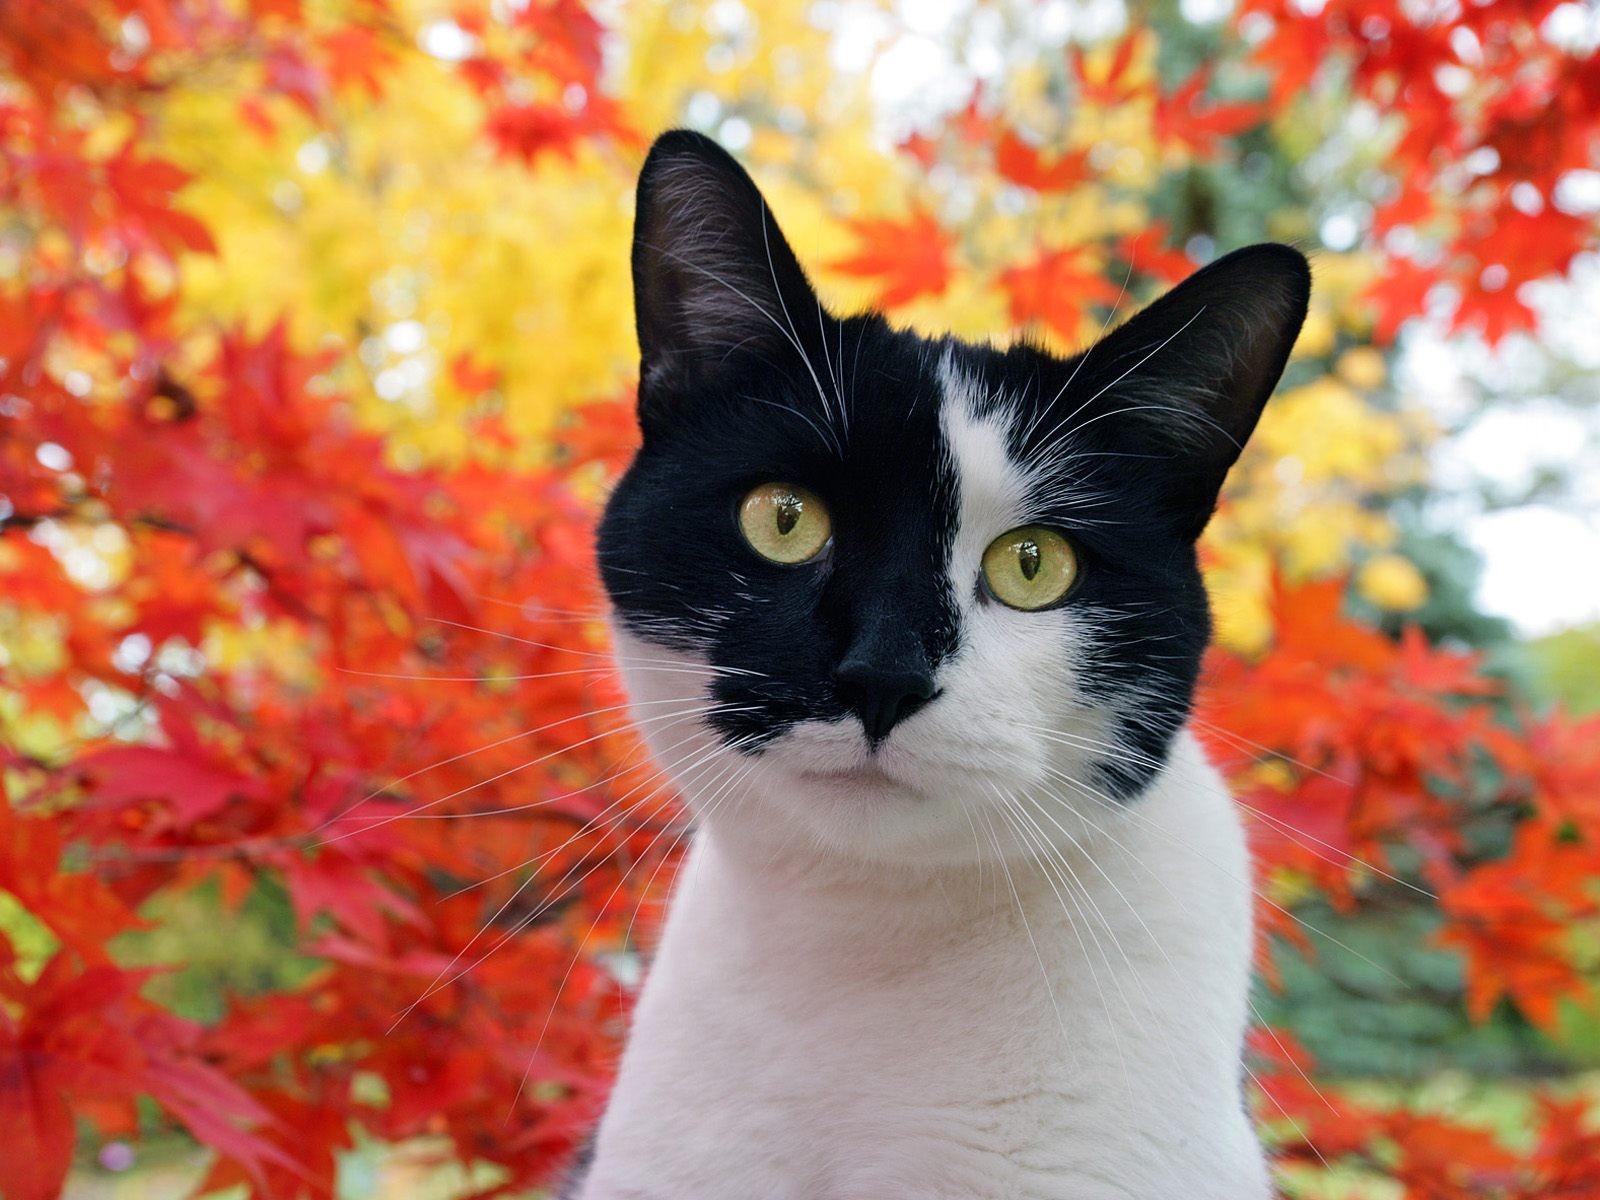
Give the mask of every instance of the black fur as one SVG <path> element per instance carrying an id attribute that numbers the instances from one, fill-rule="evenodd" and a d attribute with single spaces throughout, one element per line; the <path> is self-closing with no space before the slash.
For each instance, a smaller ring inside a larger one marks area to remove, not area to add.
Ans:
<path id="1" fill-rule="evenodd" d="M 556 1200 L 576 1200 L 593 1165 L 596 1151 L 596 1136 L 593 1134 L 581 1145 L 573 1160 L 567 1167 Z"/>
<path id="2" fill-rule="evenodd" d="M 825 312 L 754 184 L 728 154 L 701 136 L 677 131 L 658 139 L 640 176 L 633 265 L 642 357 L 639 408 L 644 444 L 608 504 L 599 536 L 601 573 L 623 623 L 640 636 L 749 674 L 723 674 L 713 698 L 736 709 L 714 718 L 723 735 L 750 754 L 800 721 L 859 715 L 873 740 L 929 698 L 937 666 L 961 644 L 958 600 L 948 578 L 948 553 L 957 524 L 957 476 L 940 427 L 941 361 L 978 383 L 980 402 L 1011 417 L 1012 455 L 1027 464 L 1065 445 L 1057 470 L 1041 481 L 1031 519 L 1061 529 L 1077 546 L 1084 571 L 1068 600 L 1100 623 L 1083 687 L 1119 715 L 1120 739 L 1138 755 L 1104 761 L 1100 782 L 1111 795 L 1131 797 L 1145 785 L 1187 716 L 1211 620 L 1194 550 L 1221 486 L 1278 378 L 1306 311 L 1310 276 L 1304 257 L 1284 246 L 1253 246 L 1214 262 L 1072 360 L 1028 346 L 999 350 L 894 330 L 876 314 L 837 319 Z M 834 517 L 834 541 L 820 559 L 797 567 L 770 564 L 743 543 L 736 506 L 750 487 L 773 480 L 802 484 L 824 499 Z"/>

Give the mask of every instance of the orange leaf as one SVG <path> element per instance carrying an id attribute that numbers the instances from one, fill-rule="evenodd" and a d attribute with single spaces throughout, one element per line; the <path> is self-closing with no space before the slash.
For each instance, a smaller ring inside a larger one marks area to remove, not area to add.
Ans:
<path id="1" fill-rule="evenodd" d="M 1093 250 L 1079 249 L 1042 250 L 1033 260 L 1005 271 L 1000 278 L 1001 286 L 1008 296 L 1012 321 L 1020 326 L 1039 321 L 1070 344 L 1082 336 L 1090 308 L 1095 305 L 1114 306 L 1121 300 L 1121 289 L 1103 277 L 1103 263 Z"/>
<path id="2" fill-rule="evenodd" d="M 1066 190 L 1090 177 L 1087 151 L 1070 151 L 1062 153 L 1047 161 L 1040 150 L 1024 141 L 1012 130 L 1008 129 L 1002 134 L 996 149 L 996 168 L 1003 177 L 1020 186 L 1043 192 Z"/>
<path id="3" fill-rule="evenodd" d="M 952 275 L 950 237 L 930 214 L 915 208 L 906 220 L 860 219 L 849 223 L 861 245 L 854 254 L 829 265 L 843 274 L 882 281 L 875 303 L 877 307 L 894 308 L 922 295 L 941 295 L 949 285 Z"/>

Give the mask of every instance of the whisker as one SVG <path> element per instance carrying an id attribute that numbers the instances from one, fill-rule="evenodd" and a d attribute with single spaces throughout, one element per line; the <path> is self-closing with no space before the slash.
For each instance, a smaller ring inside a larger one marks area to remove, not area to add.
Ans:
<path id="1" fill-rule="evenodd" d="M 647 857 L 664 834 L 664 830 L 655 836 L 637 861 L 628 866 L 608 897 L 598 908 L 598 912 L 581 941 L 557 989 L 512 1102 L 513 1113 L 545 1038 L 564 989 L 605 911 L 631 875 L 634 868 Z M 736 763 L 736 771 L 731 780 L 719 785 L 712 799 L 706 803 L 705 816 L 709 817 L 721 804 L 730 787 L 737 786 L 754 768 L 754 762 Z M 681 830 L 663 856 L 669 856 L 685 834 Z M 730 744 L 727 748 L 734 751 L 753 740 L 747 737 Z"/>
<path id="2" fill-rule="evenodd" d="M 663 767 L 661 772 L 638 783 L 614 800 L 557 846 L 531 859 L 464 886 L 449 894 L 450 897 L 466 893 L 532 866 L 538 866 L 559 854 L 587 833 L 595 832 L 626 819 L 637 805 L 622 806 L 628 799 L 653 781 L 657 785 L 643 802 L 651 801 L 672 784 L 672 775 L 690 772 L 716 756 L 720 747 L 714 745 L 708 749 L 691 751 Z M 692 736 L 677 743 L 673 747 L 694 740 Z M 695 759 L 686 765 L 684 759 Z M 657 782 L 664 775 L 665 782 Z"/>
<path id="3" fill-rule="evenodd" d="M 588 651 L 552 643 L 547 643 L 496 630 L 438 617 L 427 617 L 427 621 L 462 630 L 500 638 L 511 642 L 545 650 L 633 665 L 638 664 L 685 669 L 684 662 L 665 659 L 653 659 L 622 655 L 614 650 Z M 766 673 L 754 670 L 730 667 L 715 668 L 722 673 L 766 677 Z"/>
<path id="4" fill-rule="evenodd" d="M 1005 880 L 1037 962 L 1050 1004 L 1055 1016 L 1065 1047 L 1077 1062 L 1077 1049 L 1068 1032 L 1044 958 L 1033 933 L 1003 851 L 987 810 L 979 810 L 995 852 L 996 860 Z M 1074 924 L 1074 932 L 1082 946 L 1081 935 Z M 1004 807 L 998 810 L 1004 816 Z M 1087 961 L 1087 950 L 1084 946 L 1084 953 Z"/>
<path id="5" fill-rule="evenodd" d="M 458 753 L 392 779 L 366 794 L 310 831 L 308 836 L 314 836 L 333 825 L 344 821 L 357 819 L 351 815 L 356 809 L 375 798 L 422 774 L 491 750 L 518 740 L 536 735 L 572 721 L 591 719 L 598 716 L 627 709 L 629 704 L 620 704 L 604 708 L 566 716 L 542 726 L 512 734 L 478 747 Z M 680 700 L 642 702 L 632 707 L 645 707 L 653 704 L 683 702 Z"/>
<path id="6" fill-rule="evenodd" d="M 1126 296 L 1127 289 L 1134 268 L 1131 254 L 1128 265 L 1115 303 L 1107 313 L 1094 340 L 1079 358 L 1065 382 L 1047 406 L 1040 406 L 1034 422 L 1030 424 L 1022 440 L 1030 445 L 1032 436 L 1043 419 L 1043 415 L 1055 406 L 1066 392 L 1097 346 L 1101 344 L 1105 334 Z"/>
<path id="7" fill-rule="evenodd" d="M 1090 937 L 1112 982 L 1118 993 L 1124 1009 L 1132 1014 L 1133 1010 L 1119 977 L 1085 909 L 1078 899 L 1079 894 L 1088 904 L 1093 905 L 1093 899 L 1078 879 L 1075 871 L 1062 859 L 1059 864 L 1065 867 L 1072 880 L 1069 886 L 1066 877 L 1062 877 L 1062 884 L 1067 888 L 1067 895 Z M 1131 1102 L 1132 1098 L 1131 1076 L 1123 1047 L 1110 1011 L 1109 1002 L 1080 933 L 1069 915 L 1067 920 L 1073 928 L 1107 1017 L 1107 1027 L 1122 1066 Z M 1001 814 L 1026 845 L 1029 841 L 1026 831 L 1019 818 L 1022 813 L 1013 796 L 999 794 L 997 789 L 996 794 L 1002 801 Z M 1062 906 L 1065 915 L 1065 900 L 1047 871 L 1037 859 L 1035 865 L 1041 865 L 1041 872 Z M 1102 913 L 1098 914 L 1109 938 L 1116 940 Z"/>
<path id="8" fill-rule="evenodd" d="M 1258 1092 L 1274 1106 L 1316 1156 L 1326 1164 L 1325 1158 L 1292 1115 L 1273 1095 L 1247 1063 L 1241 1060 L 1239 1064 L 1240 1068 L 1255 1086 Z M 1169 964 L 1173 965 L 1170 956 L 1126 895 L 1099 863 L 1095 856 L 1083 850 L 1084 857 L 1101 875 L 1116 893 L 1147 935 L 1155 948 Z M 1121 849 L 1126 857 L 1139 866 L 1143 870 L 1177 902 L 1177 897 L 1166 884 L 1136 853 L 1132 851 L 1105 828 L 1094 822 L 1079 811 L 1078 816 L 1092 829 L 1106 837 Z M 1035 820 L 1028 818 L 1036 833 L 1034 844 L 1040 851 L 1044 860 L 1054 862 L 1071 872 L 1071 868 L 1064 855 L 1053 851 L 1041 828 Z M 1075 846 L 1082 850 L 1075 836 L 1033 797 L 1027 796 L 1027 800 L 1037 811 L 1054 825 Z M 1135 970 L 1102 912 L 1099 919 L 1106 925 L 1108 936 L 1112 937 L 1135 979 L 1140 985 L 1149 1000 L 1148 988 L 1144 988 L 1140 974 Z M 1339 1112 L 1315 1084 L 1306 1077 L 1306 1081 L 1320 1100 L 1334 1112 Z M 1092 896 L 1072 872 L 1073 878 L 1089 903 L 1094 904 Z M 1058 771 L 1054 773 L 1070 784 L 1076 785 L 1076 782 Z M 1133 815 L 1129 809 L 1114 810 L 1113 815 Z M 1146 821 L 1147 826 L 1164 834 L 1153 822 Z M 1305 1079 L 1305 1072 L 1295 1064 L 1296 1068 Z M 1171 1035 L 1170 1031 L 1165 1031 L 1170 1045 Z M 1269 1029 L 1269 1033 L 1276 1039 L 1276 1032 Z M 1018 817 L 1027 816 L 1018 809 Z M 1255 1011 L 1255 1007 L 1252 1001 L 1249 1006 Z M 1123 999 L 1126 1005 L 1127 1001 L 1124 993 Z M 1258 1010 L 1256 1014 L 1259 1021 L 1260 1015 Z M 1172 838 L 1176 844 L 1183 844 Z M 1105 961 L 1109 969 L 1109 960 Z M 1102 990 L 1102 999 L 1104 1003 L 1104 994 Z M 1064 876 L 1061 882 L 1066 883 Z M 1105 953 L 1102 948 L 1102 959 Z M 1093 936 L 1092 925 L 1090 931 Z"/>
<path id="9" fill-rule="evenodd" d="M 1224 796 L 1252 815 L 1268 823 L 1315 857 L 1336 866 L 1357 865 L 1393 883 L 1430 899 L 1437 900 L 1437 895 L 1423 886 L 1411 882 L 1353 854 L 1347 854 L 1335 846 L 1306 832 L 1276 816 L 1249 804 L 1226 789 L 1195 781 L 1195 785 L 1211 794 Z M 1165 762 L 1111 742 L 1090 738 L 1024 722 L 1017 722 L 1018 726 L 1072 748 L 1100 751 L 1126 762 L 1158 769 L 1165 766 Z M 1338 854 L 1338 858 L 1323 854 L 1299 839 L 1303 837 Z M 1318 772 L 1338 782 L 1349 783 L 1322 772 Z"/>
<path id="10" fill-rule="evenodd" d="M 612 615 L 610 607 L 598 607 L 591 609 L 568 609 L 546 606 L 534 599 L 517 601 L 473 591 L 473 597 L 482 602 L 516 611 L 531 621 L 554 622 L 570 621 L 574 623 L 603 622 Z"/>
<path id="11" fill-rule="evenodd" d="M 1270 898 L 1250 880 L 1241 878 L 1211 858 L 1175 836 L 1138 811 L 1136 807 L 1121 803 L 1077 779 L 1051 768 L 1050 772 L 1085 797 L 1105 807 L 1108 811 L 1142 823 L 1222 873 L 1227 877 L 1248 887 L 1258 900 L 1344 951 L 1354 956 L 1403 987 L 1409 986 L 1394 973 L 1333 935 Z"/>
<path id="12" fill-rule="evenodd" d="M 762 397 L 742 393 L 740 397 L 748 402 L 754 402 L 773 407 L 800 418 L 815 432 L 826 448 L 837 452 L 837 446 L 829 437 L 823 426 L 819 426 L 812 418 L 795 407 Z"/>
<path id="13" fill-rule="evenodd" d="M 622 726 L 617 726 L 592 735 L 578 742 L 557 749 L 464 787 L 410 810 L 411 814 L 427 810 L 561 755 L 616 734 Z M 372 823 L 314 844 L 314 848 L 331 844 L 384 827 L 410 814 L 391 814 Z M 650 724 L 679 714 L 668 713 L 633 719 L 634 726 Z M 573 719 L 569 717 L 541 728 L 539 731 L 557 726 Z M 607 711 L 626 710 L 631 705 L 623 704 Z"/>
<path id="14" fill-rule="evenodd" d="M 695 262 L 665 247 L 646 244 L 654 251 L 672 259 L 685 268 L 698 273 L 735 294 L 768 320 L 789 343 L 799 356 L 817 392 L 826 420 L 832 420 L 832 410 L 813 365 L 800 340 L 782 295 L 781 288 L 777 288 L 775 267 L 772 263 L 766 208 L 763 200 L 763 235 L 770 271 L 774 279 L 776 296 L 789 328 L 785 328 L 769 310 L 741 289 Z M 843 453 L 835 440 L 836 451 Z"/>
<path id="15" fill-rule="evenodd" d="M 452 961 L 416 1000 L 411 1003 L 396 1019 L 395 1026 L 419 1005 L 469 974 L 500 949 L 533 925 L 542 915 L 568 895 L 609 860 L 609 856 L 596 862 L 574 880 L 571 876 L 579 864 L 574 864 L 552 887 L 567 884 L 559 891 L 547 896 L 525 916 L 521 918 L 485 951 L 465 967 L 444 978 L 502 913 L 539 877 L 535 874 L 517 888 L 471 939 L 463 947 Z M 648 796 L 630 807 L 629 812 L 658 795 L 672 783 L 668 779 Z M 651 844 L 662 835 L 658 832 Z"/>
<path id="16" fill-rule="evenodd" d="M 337 667 L 338 672 L 360 677 L 406 681 L 466 683 L 501 683 L 581 676 L 616 676 L 615 667 L 601 667 L 575 668 L 568 670 L 522 674 L 475 676 L 452 676 L 380 672 Z M 684 666 L 633 665 L 629 669 L 644 672 L 687 674 L 705 678 L 719 679 L 721 673 L 716 670 Z"/>
<path id="17" fill-rule="evenodd" d="M 1268 758 L 1277 759 L 1302 769 L 1346 786 L 1353 786 L 1355 781 L 1320 768 L 1267 745 L 1257 742 L 1215 723 L 1196 716 L 1190 716 L 1191 723 L 1204 728 L 1235 745 L 1238 749 L 1247 749 L 1258 752 L 1257 763 Z"/>
<path id="18" fill-rule="evenodd" d="M 1084 813 L 1075 809 L 1078 817 L 1096 833 L 1106 838 L 1122 852 L 1125 859 L 1139 868 L 1177 904 L 1183 903 L 1159 872 L 1155 871 L 1135 852 L 1113 834 L 1109 828 L 1094 821 Z M 1169 966 L 1176 967 L 1166 949 L 1152 931 L 1139 912 L 1093 855 L 1085 854 L 1086 858 L 1112 887 Z M 1265 1021 L 1253 1001 L 1247 1000 L 1259 1026 L 1266 1029 L 1278 1043 L 1312 1091 L 1336 1115 L 1340 1115 L 1338 1109 L 1328 1099 L 1287 1051 L 1276 1033 Z M 1076 840 L 1044 807 L 1030 797 L 1035 808 L 1071 840 Z M 1054 797 L 1059 803 L 1066 803 L 1058 797 Z"/>
<path id="19" fill-rule="evenodd" d="M 505 816 L 540 808 L 593 791 L 608 783 L 613 782 L 629 772 L 640 768 L 641 764 L 634 756 L 641 750 L 651 750 L 641 742 L 631 749 L 623 765 L 611 773 L 580 788 L 528 803 L 488 809 L 474 809 L 468 812 L 439 814 L 410 813 L 401 815 L 400 820 L 458 820 L 475 817 L 492 817 Z M 701 736 L 703 731 L 697 731 L 654 753 L 658 757 Z M 707 711 L 722 714 L 760 711 L 752 706 L 735 707 L 718 707 Z M 704 715 L 695 711 L 680 718 L 686 721 Z M 679 722 L 673 720 L 661 728 L 669 728 Z"/>
<path id="20" fill-rule="evenodd" d="M 1113 387 L 1120 383 L 1183 332 L 1205 311 L 1207 306 L 1202 305 L 1186 322 L 1142 357 L 1129 368 L 1080 404 L 1072 411 L 1055 424 L 1042 440 L 1048 442 L 1064 427 L 1068 425 L 1090 405 Z M 1084 423 L 1085 427 L 1099 418 Z M 1172 409 L 1188 414 L 1188 410 Z M 1200 416 L 1197 409 L 1192 415 Z M 1083 426 L 1074 428 L 1074 433 Z"/>

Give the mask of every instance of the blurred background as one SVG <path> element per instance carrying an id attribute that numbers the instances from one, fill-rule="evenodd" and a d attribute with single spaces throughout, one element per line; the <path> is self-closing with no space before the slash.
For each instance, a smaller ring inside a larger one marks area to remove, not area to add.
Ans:
<path id="1" fill-rule="evenodd" d="M 664 0 L 12 0 L 0 13 L 0 1197 L 542 1196 L 596 1114 L 684 830 L 668 789 L 623 727 L 590 560 L 592 515 L 632 445 L 633 332 L 627 261 L 634 178 L 650 136 L 672 125 L 704 129 L 749 163 L 826 298 L 926 330 L 1074 347 L 1216 254 L 1270 237 L 1312 254 L 1314 306 L 1286 376 L 1204 542 L 1220 630 L 1197 727 L 1234 778 L 1261 865 L 1252 1099 L 1291 1198 L 1600 1198 L 1600 336 L 1600 11 L 1585 3 L 1353 0 L 668 2 Z"/>

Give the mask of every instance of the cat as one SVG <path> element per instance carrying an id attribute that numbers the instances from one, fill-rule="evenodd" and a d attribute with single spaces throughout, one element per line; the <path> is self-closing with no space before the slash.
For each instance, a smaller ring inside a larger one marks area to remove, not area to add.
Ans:
<path id="1" fill-rule="evenodd" d="M 1251 940 L 1250 869 L 1237 813 L 1187 725 L 1210 618 L 1195 548 L 1225 479 L 1280 376 L 1307 310 L 1311 277 L 1305 257 L 1285 245 L 1256 245 L 1215 260 L 1071 359 L 1023 343 L 1002 349 L 898 330 L 874 312 L 840 319 L 824 309 L 756 185 L 732 157 L 704 136 L 676 130 L 657 139 L 640 174 L 632 262 L 639 343 L 641 447 L 607 502 L 597 541 L 620 669 L 643 735 L 697 821 L 607 1108 L 571 1194 L 585 1200 L 917 1200 L 991 1198 L 1262 1200 L 1271 1191 L 1241 1086 Z"/>

